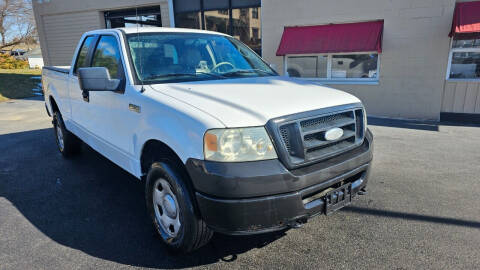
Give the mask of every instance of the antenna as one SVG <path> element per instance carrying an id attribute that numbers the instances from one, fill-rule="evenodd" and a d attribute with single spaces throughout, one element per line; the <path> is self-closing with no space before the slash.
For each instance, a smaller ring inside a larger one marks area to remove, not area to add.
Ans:
<path id="1" fill-rule="evenodd" d="M 145 90 L 143 82 L 143 59 L 142 54 L 143 50 L 144 49 L 139 47 L 140 53 L 139 51 L 140 63 L 140 76 L 141 86 L 140 93 L 143 93 Z M 137 46 L 140 46 L 139 33 L 139 24 L 138 9 L 137 0 L 135 0 L 135 9 L 136 17 L 135 15 L 136 22 L 137 40 Z M 143 45 L 142 46 L 143 48 Z"/>

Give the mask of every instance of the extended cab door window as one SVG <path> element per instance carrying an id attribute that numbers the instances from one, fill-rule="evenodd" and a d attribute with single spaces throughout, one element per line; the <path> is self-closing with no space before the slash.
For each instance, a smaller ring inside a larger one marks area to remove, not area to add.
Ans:
<path id="1" fill-rule="evenodd" d="M 97 46 L 95 50 L 92 62 L 92 67 L 106 67 L 110 74 L 111 78 L 115 78 L 119 79 L 123 78 L 123 72 L 121 62 L 121 56 L 117 41 L 114 36 L 101 36 Z"/>
<path id="2" fill-rule="evenodd" d="M 88 59 L 88 53 L 96 37 L 92 36 L 88 36 L 84 41 L 78 53 L 74 69 L 74 74 L 76 74 L 78 69 L 78 68 L 87 67 L 89 66 Z"/>

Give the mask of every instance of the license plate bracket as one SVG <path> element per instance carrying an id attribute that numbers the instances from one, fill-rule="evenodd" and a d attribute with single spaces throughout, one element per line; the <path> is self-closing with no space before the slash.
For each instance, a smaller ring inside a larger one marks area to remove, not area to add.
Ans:
<path id="1" fill-rule="evenodd" d="M 329 215 L 342 208 L 350 204 L 351 203 L 352 195 L 352 189 L 351 182 L 347 184 L 343 185 L 340 187 L 328 192 L 325 196 L 324 201 L 325 199 L 325 215 Z"/>

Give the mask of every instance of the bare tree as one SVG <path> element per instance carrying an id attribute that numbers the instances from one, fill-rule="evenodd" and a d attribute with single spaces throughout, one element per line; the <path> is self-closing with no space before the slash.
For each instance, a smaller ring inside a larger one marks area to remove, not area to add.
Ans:
<path id="1" fill-rule="evenodd" d="M 30 41 L 34 38 L 36 31 L 35 23 L 33 13 L 31 0 L 0 0 L 0 49 L 9 46 L 16 45 L 23 42 Z"/>

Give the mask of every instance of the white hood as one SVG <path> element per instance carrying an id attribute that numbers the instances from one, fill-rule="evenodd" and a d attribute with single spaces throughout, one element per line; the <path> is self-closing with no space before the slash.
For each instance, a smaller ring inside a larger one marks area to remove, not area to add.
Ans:
<path id="1" fill-rule="evenodd" d="M 359 99 L 347 93 L 311 82 L 283 77 L 260 77 L 256 78 L 249 78 L 207 81 L 202 81 L 152 85 L 153 90 L 166 94 L 191 105 L 211 115 L 221 121 L 227 127 L 263 126 L 270 119 L 297 113 L 335 106 L 360 102 Z"/>

